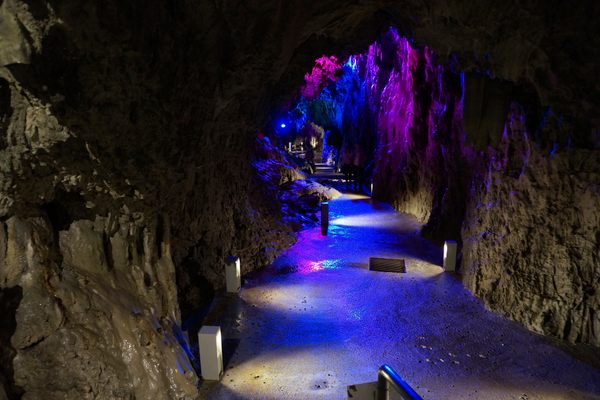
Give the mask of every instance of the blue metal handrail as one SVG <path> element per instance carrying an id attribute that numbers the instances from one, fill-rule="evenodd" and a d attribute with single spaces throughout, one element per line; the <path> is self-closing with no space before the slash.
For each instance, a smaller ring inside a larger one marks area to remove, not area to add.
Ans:
<path id="1" fill-rule="evenodd" d="M 396 390 L 404 400 L 423 400 L 412 388 L 409 384 L 402 380 L 395 370 L 386 363 L 379 368 L 377 386 L 377 400 L 389 400 L 389 392 L 390 386 Z"/>

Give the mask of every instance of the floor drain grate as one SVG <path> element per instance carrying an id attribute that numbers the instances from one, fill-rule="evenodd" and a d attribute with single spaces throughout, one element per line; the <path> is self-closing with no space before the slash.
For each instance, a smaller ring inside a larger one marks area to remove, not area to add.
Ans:
<path id="1" fill-rule="evenodd" d="M 395 259 L 385 258 L 369 257 L 369 270 L 374 271 L 387 272 L 406 273 L 406 263 L 404 259 Z"/>

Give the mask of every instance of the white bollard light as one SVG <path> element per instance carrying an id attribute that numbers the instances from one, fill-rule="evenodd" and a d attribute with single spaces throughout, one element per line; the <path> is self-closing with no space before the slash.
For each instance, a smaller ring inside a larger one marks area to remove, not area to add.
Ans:
<path id="1" fill-rule="evenodd" d="M 456 241 L 449 240 L 444 242 L 444 246 L 443 269 L 446 271 L 455 271 L 456 263 L 457 245 Z"/>
<path id="2" fill-rule="evenodd" d="M 222 341 L 220 326 L 203 326 L 198 334 L 198 338 L 200 358 L 202 378 L 205 380 L 212 380 L 216 381 L 220 380 L 223 370 Z"/>
<path id="3" fill-rule="evenodd" d="M 292 142 L 289 142 L 288 145 L 288 150 L 291 154 L 292 150 Z"/>
<path id="4" fill-rule="evenodd" d="M 239 257 L 229 257 L 226 261 L 226 289 L 228 293 L 235 293 L 239 292 L 241 285 L 241 266 Z"/>

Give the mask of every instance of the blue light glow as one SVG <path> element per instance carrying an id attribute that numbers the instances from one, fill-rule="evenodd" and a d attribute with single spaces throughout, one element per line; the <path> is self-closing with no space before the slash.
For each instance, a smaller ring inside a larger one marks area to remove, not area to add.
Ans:
<path id="1" fill-rule="evenodd" d="M 285 123 L 281 123 L 280 126 L 282 128 L 286 128 L 287 125 Z"/>
<path id="2" fill-rule="evenodd" d="M 357 60 L 355 56 L 350 56 L 347 61 L 345 65 L 349 67 L 354 71 L 356 70 L 357 64 Z"/>

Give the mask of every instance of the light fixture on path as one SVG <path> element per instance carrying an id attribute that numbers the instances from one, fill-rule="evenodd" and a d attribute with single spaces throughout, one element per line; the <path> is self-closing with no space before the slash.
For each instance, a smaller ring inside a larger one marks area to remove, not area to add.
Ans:
<path id="1" fill-rule="evenodd" d="M 222 338 L 220 326 L 203 326 L 198 333 L 198 340 L 201 366 L 202 376 L 203 380 L 212 380 L 216 381 L 220 380 L 223 372 Z"/>
<path id="2" fill-rule="evenodd" d="M 456 264 L 457 242 L 452 240 L 448 240 L 444 242 L 444 245 L 443 269 L 446 271 L 455 271 Z"/>

